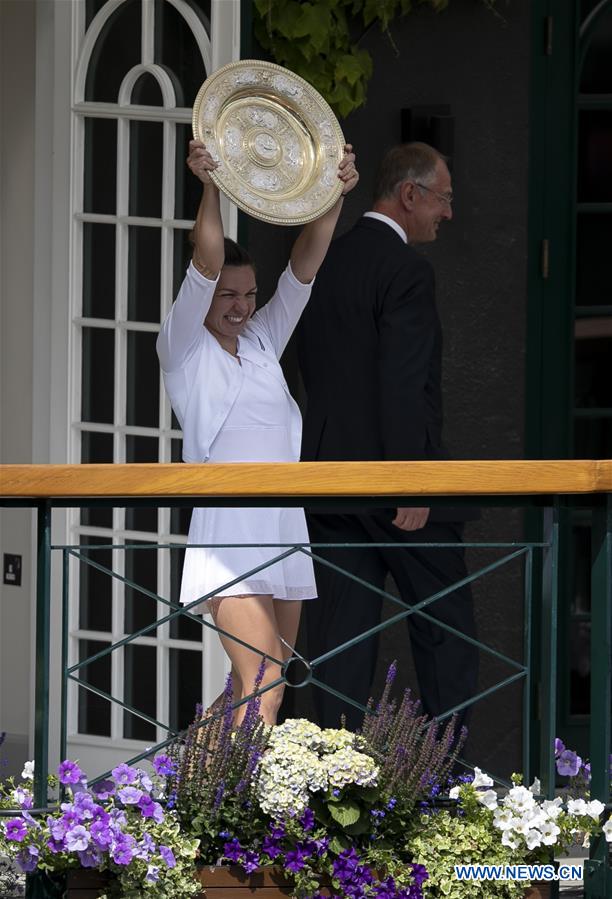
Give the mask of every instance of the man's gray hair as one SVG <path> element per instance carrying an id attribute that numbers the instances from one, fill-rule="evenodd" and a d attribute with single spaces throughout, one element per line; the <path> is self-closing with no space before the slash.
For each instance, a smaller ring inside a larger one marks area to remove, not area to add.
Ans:
<path id="1" fill-rule="evenodd" d="M 446 162 L 446 157 L 428 144 L 420 142 L 411 142 L 394 147 L 385 154 L 379 170 L 374 193 L 374 202 L 392 198 L 396 193 L 401 183 L 408 180 L 427 184 L 434 180 L 436 166 L 439 161 Z"/>

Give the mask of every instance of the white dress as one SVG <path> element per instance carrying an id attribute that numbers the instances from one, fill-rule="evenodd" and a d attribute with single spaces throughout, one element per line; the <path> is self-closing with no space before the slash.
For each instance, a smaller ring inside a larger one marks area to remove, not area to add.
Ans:
<path id="1" fill-rule="evenodd" d="M 244 594 L 267 594 L 281 600 L 304 600 L 317 597 L 312 558 L 298 551 L 272 564 L 267 564 L 296 544 L 307 544 L 309 540 L 303 508 L 237 508 L 194 508 L 191 520 L 181 586 L 180 602 L 185 605 L 205 596 L 228 596 Z M 278 376 L 264 364 L 251 362 L 245 343 L 245 355 L 241 356 L 241 343 L 238 339 L 238 356 L 231 363 L 243 367 L 240 390 L 220 430 L 210 446 L 208 462 L 280 462 L 297 461 L 295 447 L 291 437 L 293 403 Z M 200 612 L 210 611 L 206 603 L 194 608 Z M 241 544 L 273 544 L 268 546 L 245 546 Z M 214 545 L 202 547 L 196 544 Z"/>

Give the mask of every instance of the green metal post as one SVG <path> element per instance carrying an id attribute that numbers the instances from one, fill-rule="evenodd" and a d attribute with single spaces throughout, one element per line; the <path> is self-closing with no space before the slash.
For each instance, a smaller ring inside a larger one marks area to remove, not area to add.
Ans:
<path id="1" fill-rule="evenodd" d="M 541 730 L 540 753 L 540 775 L 543 793 L 550 798 L 554 796 L 555 780 L 554 742 L 556 734 L 557 666 L 557 616 L 559 549 L 559 504 L 557 499 L 553 509 L 546 509 L 544 516 L 544 533 L 546 541 L 550 546 L 544 552 L 541 613 L 542 629 L 542 658 L 540 688 L 540 710 Z"/>
<path id="2" fill-rule="evenodd" d="M 524 578 L 525 592 L 523 635 L 524 646 L 523 657 L 527 670 L 523 687 L 523 725 L 522 744 L 523 764 L 522 769 L 526 784 L 531 784 L 531 759 L 530 755 L 531 741 L 531 702 L 532 680 L 532 623 L 533 617 L 532 613 L 533 591 L 533 549 L 530 548 L 526 557 Z"/>
<path id="3" fill-rule="evenodd" d="M 37 531 L 37 585 L 36 630 L 35 719 L 34 755 L 35 766 L 34 777 L 34 806 L 43 809 L 47 804 L 49 714 L 50 594 L 51 543 L 51 506 L 48 500 L 38 504 Z M 45 887 L 44 878 L 39 875 L 28 875 L 26 889 L 26 899 L 45 899 L 48 893 Z"/>
<path id="4" fill-rule="evenodd" d="M 591 709 L 590 722 L 591 797 L 607 804 L 610 800 L 610 782 L 609 757 L 611 748 L 612 725 L 611 721 L 612 697 L 611 671 L 612 663 L 612 495 L 608 495 L 604 506 L 593 510 L 592 539 L 591 610 Z M 589 899 L 610 899 L 612 895 L 612 874 L 610 868 L 608 843 L 601 837 L 592 841 L 590 857 L 585 866 L 585 896 Z"/>
<path id="5" fill-rule="evenodd" d="M 65 760 L 67 747 L 67 701 L 68 679 L 67 669 L 68 665 L 69 606 L 69 552 L 65 548 L 62 553 L 62 639 L 61 662 L 61 709 L 60 732 L 60 759 Z"/>
<path id="6" fill-rule="evenodd" d="M 51 538 L 51 509 L 49 501 L 39 503 L 38 509 L 37 561 L 36 649 L 35 700 L 35 729 L 34 752 L 35 766 L 34 789 L 34 803 L 36 807 L 45 807 L 47 802 L 48 749 L 49 703 L 49 649 Z"/>

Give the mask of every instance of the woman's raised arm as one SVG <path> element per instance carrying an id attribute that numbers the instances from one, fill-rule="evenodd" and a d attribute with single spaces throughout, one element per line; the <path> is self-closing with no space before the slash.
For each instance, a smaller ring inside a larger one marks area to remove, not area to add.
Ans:
<path id="1" fill-rule="evenodd" d="M 355 187 L 359 179 L 359 175 L 355 167 L 355 155 L 352 151 L 352 145 L 347 144 L 344 149 L 344 155 L 339 167 L 338 176 L 344 184 L 342 194 L 335 205 L 324 215 L 305 226 L 294 244 L 290 258 L 291 268 L 296 278 L 303 283 L 308 283 L 312 281 L 324 259 L 332 239 L 339 215 L 342 207 L 343 197 Z"/>
<path id="2" fill-rule="evenodd" d="M 193 231 L 194 250 L 193 255 L 193 265 L 209 280 L 215 280 L 224 264 L 224 240 L 223 225 L 220 212 L 219 191 L 212 181 L 208 173 L 218 166 L 204 144 L 196 139 L 189 142 L 189 152 L 187 164 L 191 171 L 203 184 L 203 191 Z"/>

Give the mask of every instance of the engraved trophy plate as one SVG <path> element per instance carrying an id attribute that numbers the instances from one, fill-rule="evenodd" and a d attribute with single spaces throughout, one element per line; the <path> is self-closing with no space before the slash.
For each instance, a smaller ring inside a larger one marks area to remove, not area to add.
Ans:
<path id="1" fill-rule="evenodd" d="M 275 64 L 259 60 L 245 60 L 225 65 L 207 79 L 199 90 L 193 109 L 193 137 L 203 141 L 220 166 L 210 174 L 213 181 L 239 208 L 258 219 L 284 225 L 304 224 L 321 216 L 335 204 L 344 186 L 336 175 L 346 141 L 332 109 L 312 86 L 296 74 Z"/>

